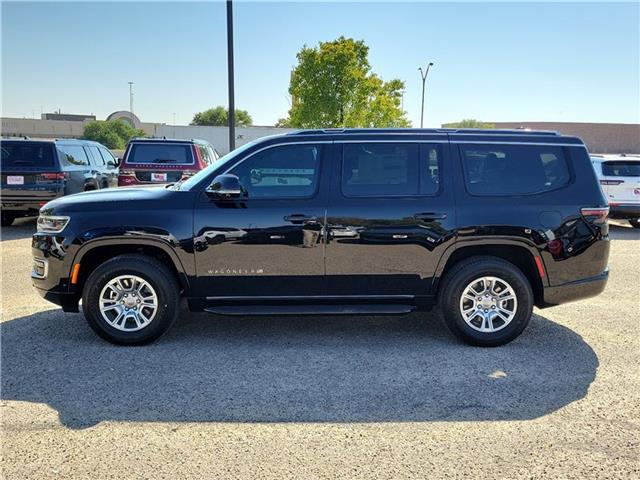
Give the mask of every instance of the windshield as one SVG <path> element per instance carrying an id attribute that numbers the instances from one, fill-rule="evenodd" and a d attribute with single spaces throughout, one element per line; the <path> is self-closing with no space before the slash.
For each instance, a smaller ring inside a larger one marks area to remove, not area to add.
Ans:
<path id="1" fill-rule="evenodd" d="M 183 182 L 176 185 L 176 189 L 185 190 L 190 190 L 211 174 L 216 170 L 224 168 L 225 166 L 230 166 L 237 157 L 261 141 L 262 140 L 255 140 L 244 145 L 221 157 L 211 165 L 192 176 Z"/>
<path id="2" fill-rule="evenodd" d="M 626 177 L 635 177 L 640 176 L 640 161 L 610 161 L 602 163 L 602 168 L 603 174 L 607 176 Z"/>

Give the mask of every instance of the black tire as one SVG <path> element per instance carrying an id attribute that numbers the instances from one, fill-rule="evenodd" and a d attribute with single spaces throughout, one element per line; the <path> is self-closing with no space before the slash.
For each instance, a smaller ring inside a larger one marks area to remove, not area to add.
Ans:
<path id="1" fill-rule="evenodd" d="M 640 229 L 640 218 L 636 219 L 630 219 L 629 222 L 632 227 L 638 229 Z"/>
<path id="2" fill-rule="evenodd" d="M 0 225 L 4 227 L 12 225 L 16 217 L 14 215 L 7 213 L 2 213 L 1 216 L 1 223 Z"/>
<path id="3" fill-rule="evenodd" d="M 487 347 L 493 347 L 503 345 L 513 340 L 520 335 L 527 325 L 532 315 L 533 303 L 533 295 L 530 283 L 523 273 L 514 265 L 497 257 L 479 256 L 464 260 L 454 266 L 445 277 L 441 286 L 439 302 L 445 324 L 452 333 L 465 342 L 472 345 Z M 461 312 L 460 303 L 464 291 L 471 282 L 485 276 L 496 277 L 508 283 L 514 291 L 517 302 L 514 318 L 501 329 L 494 332 L 480 332 L 466 323 Z"/>
<path id="4" fill-rule="evenodd" d="M 173 273 L 164 265 L 156 259 L 140 254 L 125 254 L 113 258 L 100 265 L 91 273 L 84 286 L 82 299 L 84 316 L 92 329 L 102 338 L 112 343 L 120 345 L 140 345 L 147 344 L 155 340 L 168 331 L 177 318 L 179 311 L 179 295 L 180 289 Z M 101 291 L 110 280 L 122 275 L 135 275 L 149 283 L 156 293 L 158 307 L 155 315 L 148 325 L 137 331 L 122 331 L 109 324 L 103 317 L 99 307 L 99 302 Z"/>

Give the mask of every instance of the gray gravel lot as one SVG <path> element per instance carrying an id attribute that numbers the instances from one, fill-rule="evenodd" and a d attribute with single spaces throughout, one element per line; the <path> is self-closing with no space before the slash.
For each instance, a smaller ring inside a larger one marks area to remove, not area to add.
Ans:
<path id="1" fill-rule="evenodd" d="M 621 222 L 612 225 L 611 279 L 603 296 L 538 312 L 521 338 L 499 349 L 470 348 L 453 340 L 433 313 L 398 317 L 227 318 L 185 313 L 170 333 L 153 345 L 135 348 L 114 347 L 95 337 L 79 314 L 65 314 L 36 295 L 30 284 L 30 236 L 35 227 L 33 220 L 19 220 L 16 227 L 2 229 L 2 251 L 2 460 L 4 479 L 35 478 L 330 478 L 639 478 L 640 334 L 640 234 Z"/>

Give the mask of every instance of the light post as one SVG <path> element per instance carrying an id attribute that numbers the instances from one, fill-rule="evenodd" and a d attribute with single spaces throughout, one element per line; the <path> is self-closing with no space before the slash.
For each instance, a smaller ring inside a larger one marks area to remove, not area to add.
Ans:
<path id="1" fill-rule="evenodd" d="M 133 89 L 132 89 L 134 82 L 130 82 L 132 81 L 128 82 L 129 86 L 130 106 L 130 112 L 133 113 Z"/>
<path id="2" fill-rule="evenodd" d="M 227 10 L 227 32 L 228 76 L 228 117 L 229 139 L 229 151 L 233 151 L 235 148 L 235 110 L 234 87 L 234 67 L 233 44 L 233 7 L 232 0 L 227 0 L 226 4 Z"/>
<path id="3" fill-rule="evenodd" d="M 427 66 L 425 71 L 424 72 L 421 66 L 419 69 L 422 80 L 422 91 L 421 114 L 421 119 L 420 128 L 423 128 L 424 110 L 425 87 L 425 82 L 431 66 L 435 65 L 431 61 Z"/>

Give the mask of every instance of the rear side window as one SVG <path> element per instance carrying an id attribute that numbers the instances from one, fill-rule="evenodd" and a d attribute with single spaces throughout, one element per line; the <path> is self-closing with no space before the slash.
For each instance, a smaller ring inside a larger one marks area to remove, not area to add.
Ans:
<path id="1" fill-rule="evenodd" d="M 58 149 L 62 160 L 65 164 L 74 166 L 81 165 L 89 165 L 87 154 L 82 146 L 78 145 L 69 145 L 59 144 Z"/>
<path id="2" fill-rule="evenodd" d="M 1 168 L 24 167 L 49 167 L 54 165 L 53 150 L 53 144 L 44 142 L 22 142 L 0 141 L 1 157 Z"/>
<path id="3" fill-rule="evenodd" d="M 193 157 L 191 144 L 157 143 L 133 143 L 127 159 L 127 163 L 145 164 L 193 164 L 194 160 Z"/>
<path id="4" fill-rule="evenodd" d="M 440 147 L 407 143 L 350 143 L 343 146 L 343 160 L 342 165 L 341 188 L 344 195 L 348 197 L 409 196 L 424 195 L 433 195 L 439 190 L 440 158 Z"/>
<path id="5" fill-rule="evenodd" d="M 624 177 L 636 177 L 640 176 L 640 161 L 608 161 L 602 163 L 602 173 L 607 176 Z"/>
<path id="6" fill-rule="evenodd" d="M 568 184 L 570 176 L 562 147 L 535 145 L 462 145 L 461 150 L 465 173 L 467 188 L 470 194 L 483 195 L 512 195 L 533 194 L 557 189 Z"/>

